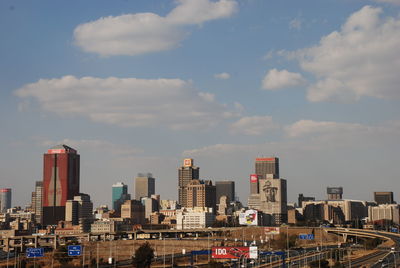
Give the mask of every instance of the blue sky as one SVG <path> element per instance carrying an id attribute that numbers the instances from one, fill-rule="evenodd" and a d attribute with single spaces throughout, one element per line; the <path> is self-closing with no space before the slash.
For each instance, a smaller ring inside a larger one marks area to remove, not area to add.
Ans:
<path id="1" fill-rule="evenodd" d="M 118 181 L 126 182 L 133 193 L 133 177 L 139 172 L 152 172 L 156 178 L 156 191 L 164 198 L 177 199 L 177 169 L 185 157 L 192 157 L 200 169 L 200 176 L 205 179 L 231 179 L 235 181 L 240 200 L 246 203 L 249 190 L 248 175 L 254 171 L 254 159 L 259 156 L 279 156 L 281 161 L 281 176 L 288 180 L 288 196 L 290 201 L 295 201 L 299 192 L 325 199 L 326 186 L 344 186 L 344 198 L 372 200 L 372 191 L 397 191 L 400 169 L 397 163 L 399 147 L 400 121 L 399 115 L 400 25 L 399 0 L 292 1 L 240 0 L 118 1 L 5 1 L 0 2 L 0 74 L 0 151 L 0 187 L 13 187 L 13 205 L 27 204 L 35 181 L 42 178 L 42 155 L 48 148 L 62 142 L 77 149 L 81 155 L 81 191 L 91 195 L 96 204 L 109 204 L 111 199 L 111 185 Z"/>

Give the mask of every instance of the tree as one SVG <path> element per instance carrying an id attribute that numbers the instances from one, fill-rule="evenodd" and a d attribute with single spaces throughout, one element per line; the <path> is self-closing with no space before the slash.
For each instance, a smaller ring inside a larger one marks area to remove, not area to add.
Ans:
<path id="1" fill-rule="evenodd" d="M 133 258 L 133 262 L 137 268 L 149 268 L 154 257 L 154 250 L 148 242 L 147 242 L 143 244 L 135 251 L 135 255 Z"/>

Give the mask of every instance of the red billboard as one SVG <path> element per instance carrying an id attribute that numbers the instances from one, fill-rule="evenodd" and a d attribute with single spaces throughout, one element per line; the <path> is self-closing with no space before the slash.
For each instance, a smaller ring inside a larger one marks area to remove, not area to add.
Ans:
<path id="1" fill-rule="evenodd" d="M 256 183 L 258 180 L 258 175 L 256 174 L 251 174 L 250 177 L 250 182 L 252 183 Z"/>
<path id="2" fill-rule="evenodd" d="M 238 259 L 242 257 L 249 258 L 258 258 L 253 255 L 257 255 L 257 247 L 213 247 L 212 250 L 212 258 L 227 259 Z"/>

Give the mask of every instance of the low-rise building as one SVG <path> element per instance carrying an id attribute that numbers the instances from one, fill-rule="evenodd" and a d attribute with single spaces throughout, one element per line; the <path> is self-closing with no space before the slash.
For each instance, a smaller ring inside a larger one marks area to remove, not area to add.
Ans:
<path id="1" fill-rule="evenodd" d="M 209 227 L 213 224 L 215 220 L 215 216 L 213 212 L 212 208 L 195 207 L 193 208 L 185 208 L 177 210 L 176 219 L 176 229 L 180 230 L 185 229 L 192 229 L 205 228 Z"/>

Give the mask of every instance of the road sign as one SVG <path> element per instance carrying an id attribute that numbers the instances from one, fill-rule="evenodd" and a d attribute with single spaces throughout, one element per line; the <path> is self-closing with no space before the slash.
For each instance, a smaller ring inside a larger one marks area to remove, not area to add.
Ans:
<path id="1" fill-rule="evenodd" d="M 81 254 L 82 246 L 80 245 L 69 245 L 68 248 L 68 256 L 80 256 Z"/>
<path id="2" fill-rule="evenodd" d="M 299 234 L 299 239 L 302 240 L 314 240 L 314 234 Z"/>
<path id="3" fill-rule="evenodd" d="M 44 255 L 44 249 L 42 248 L 27 248 L 26 251 L 26 256 L 29 258 L 43 257 Z"/>

